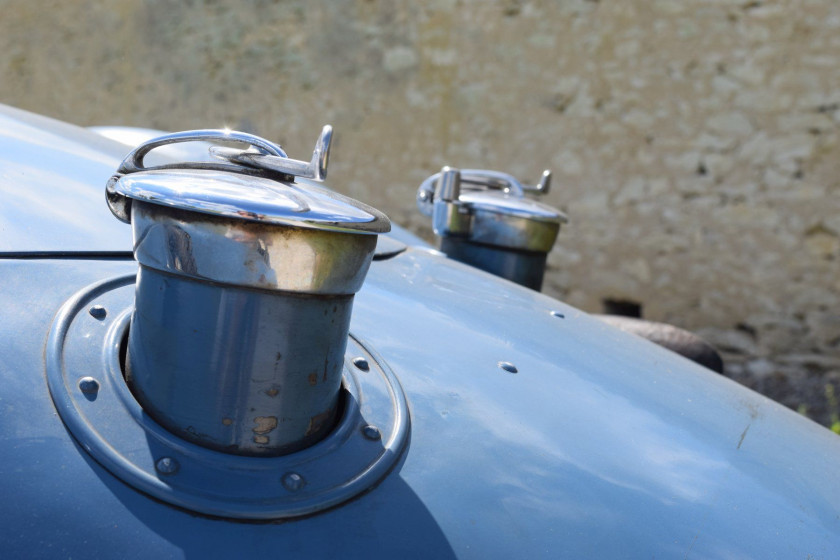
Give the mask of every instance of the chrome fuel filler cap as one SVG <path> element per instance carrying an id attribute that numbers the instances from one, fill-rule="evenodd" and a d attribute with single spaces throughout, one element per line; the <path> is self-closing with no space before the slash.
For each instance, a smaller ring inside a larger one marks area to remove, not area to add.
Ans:
<path id="1" fill-rule="evenodd" d="M 440 239 L 440 249 L 449 257 L 537 290 L 541 289 L 545 268 L 547 255 L 554 245 L 561 226 L 568 221 L 566 215 L 552 207 L 526 197 L 527 193 L 543 195 L 549 191 L 551 183 L 551 171 L 544 171 L 539 183 L 533 187 L 524 186 L 511 175 L 495 171 L 444 167 L 442 171 L 427 178 L 417 190 L 417 203 L 420 211 L 431 218 L 434 232 Z"/>
<path id="2" fill-rule="evenodd" d="M 134 253 L 139 265 L 135 307 L 128 338 L 126 382 L 147 413 L 168 430 L 199 445 L 229 453 L 247 455 L 282 455 L 316 443 L 334 426 L 339 409 L 339 395 L 353 296 L 362 287 L 379 234 L 391 230 L 388 218 L 378 210 L 313 183 L 326 177 L 332 129 L 325 126 L 309 163 L 288 158 L 280 146 L 246 133 L 217 130 L 183 132 L 154 139 L 131 151 L 106 187 L 107 201 L 115 216 L 133 226 Z M 218 161 L 190 162 L 144 167 L 143 158 L 156 147 L 187 141 L 222 143 L 209 148 Z M 230 144 L 246 144 L 247 149 L 232 148 Z"/>

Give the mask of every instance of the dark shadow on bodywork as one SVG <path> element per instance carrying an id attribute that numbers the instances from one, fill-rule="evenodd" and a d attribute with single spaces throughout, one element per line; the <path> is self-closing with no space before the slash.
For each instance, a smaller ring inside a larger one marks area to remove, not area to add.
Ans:
<path id="1" fill-rule="evenodd" d="M 442 530 L 421 499 L 399 474 L 406 456 L 378 486 L 356 498 L 326 511 L 303 518 L 263 522 L 237 521 L 208 517 L 179 509 L 151 498 L 131 488 L 114 477 L 77 446 L 78 451 L 107 490 L 125 508 L 103 507 L 103 511 L 117 511 L 111 515 L 116 526 L 109 538 L 114 544 L 124 543 L 120 554 L 127 558 L 153 556 L 162 558 L 174 556 L 194 559 L 212 557 L 275 557 L 282 556 L 295 558 L 348 557 L 371 558 L 456 558 L 455 554 Z M 79 519 L 79 531 L 83 531 L 89 520 Z M 139 542 L 145 542 L 143 549 L 132 548 Z"/>

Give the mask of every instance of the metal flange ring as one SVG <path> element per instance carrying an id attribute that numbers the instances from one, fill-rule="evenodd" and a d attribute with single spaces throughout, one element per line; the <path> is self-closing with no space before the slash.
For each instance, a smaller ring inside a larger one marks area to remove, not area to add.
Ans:
<path id="1" fill-rule="evenodd" d="M 133 310 L 134 275 L 102 281 L 79 292 L 62 307 L 52 327 L 46 353 L 48 387 L 60 416 L 78 442 L 100 465 L 131 486 L 164 502 L 200 513 L 227 518 L 265 520 L 309 515 L 347 501 L 377 484 L 393 468 L 407 446 L 410 424 L 407 402 L 397 377 L 371 347 L 351 334 L 348 341 L 343 378 L 344 413 L 335 429 L 323 440 L 309 448 L 289 455 L 269 458 L 238 456 L 210 450 L 185 441 L 164 429 L 144 413 L 123 379 L 120 354 Z"/>

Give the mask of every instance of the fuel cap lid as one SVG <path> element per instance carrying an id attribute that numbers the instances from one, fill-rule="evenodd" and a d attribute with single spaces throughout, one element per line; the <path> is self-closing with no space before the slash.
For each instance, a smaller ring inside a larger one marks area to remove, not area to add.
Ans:
<path id="1" fill-rule="evenodd" d="M 568 222 L 566 215 L 555 208 L 546 204 L 530 199 L 488 191 L 466 191 L 461 193 L 459 200 L 470 205 L 474 209 L 496 214 L 540 222 L 544 222 L 556 224 L 564 224 Z"/>
<path id="2" fill-rule="evenodd" d="M 106 185 L 106 199 L 111 210 L 117 218 L 127 223 L 131 223 L 131 200 L 137 200 L 162 206 L 222 217 L 263 223 L 360 234 L 378 234 L 390 231 L 390 222 L 383 213 L 354 199 L 338 194 L 315 183 L 326 178 L 332 128 L 328 125 L 323 128 L 309 162 L 290 159 L 280 146 L 257 136 L 229 130 L 193 130 L 166 135 L 144 142 L 128 155 Z M 216 143 L 209 147 L 210 160 L 180 162 L 146 167 L 143 160 L 155 148 L 185 142 Z M 230 145 L 246 145 L 247 149 L 234 148 Z"/>
<path id="3" fill-rule="evenodd" d="M 365 204 L 322 187 L 311 181 L 280 181 L 270 178 L 210 169 L 159 169 L 127 174 L 116 181 L 111 192 L 122 197 L 198 213 L 271 224 L 363 234 L 376 234 L 390 231 L 390 222 L 383 213 Z"/>
<path id="4" fill-rule="evenodd" d="M 325 179 L 332 127 L 325 126 L 318 140 L 310 163 L 289 158 L 280 146 L 250 134 L 224 130 L 204 130 L 180 132 L 149 140 L 131 151 L 106 185 L 106 200 L 114 216 L 132 225 L 135 257 L 142 266 L 189 279 L 264 290 L 325 295 L 348 295 L 360 290 L 380 234 L 390 230 L 390 221 L 381 211 L 313 183 Z M 143 159 L 155 148 L 183 142 L 210 142 L 209 158 L 146 166 Z"/>
<path id="5" fill-rule="evenodd" d="M 546 253 L 552 249 L 562 224 L 567 223 L 568 219 L 564 213 L 546 204 L 527 198 L 526 191 L 539 196 L 549 191 L 551 174 L 548 170 L 544 171 L 540 183 L 534 187 L 525 187 L 511 175 L 495 171 L 470 169 L 460 170 L 444 166 L 442 171 L 427 178 L 421 185 L 417 194 L 418 209 L 425 214 L 431 216 L 435 233 L 442 238 L 454 237 L 474 243 L 506 249 Z"/>

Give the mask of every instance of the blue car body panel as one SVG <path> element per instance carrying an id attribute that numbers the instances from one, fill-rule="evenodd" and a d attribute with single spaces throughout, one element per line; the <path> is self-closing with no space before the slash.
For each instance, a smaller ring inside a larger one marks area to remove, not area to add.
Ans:
<path id="1" fill-rule="evenodd" d="M 68 220 L 50 219 L 55 227 L 42 238 L 17 222 L 29 215 L 4 211 L 0 266 L 0 450 L 0 539 L 5 557 L 80 558 L 286 557 L 395 558 L 834 558 L 840 550 L 840 443 L 832 432 L 757 394 L 655 345 L 612 328 L 560 302 L 450 260 L 418 245 L 373 265 L 355 301 L 351 332 L 367 341 L 397 374 L 408 398 L 412 422 L 410 444 L 394 470 L 375 488 L 347 503 L 308 517 L 275 523 L 249 523 L 206 517 L 153 500 L 109 474 L 71 437 L 55 410 L 45 380 L 45 343 L 57 311 L 74 293 L 96 282 L 137 270 L 127 253 L 127 227 L 109 216 L 101 192 L 121 148 L 79 132 L 58 157 L 51 146 L 67 125 L 16 120 L 16 113 L 5 112 L 2 140 L 18 147 L 0 152 L 1 187 L 22 202 L 26 190 L 39 192 L 40 200 L 64 200 L 77 191 L 80 202 Z M 21 157 L 20 141 L 43 134 L 44 151 L 31 139 Z M 499 368 L 498 362 L 511 362 L 518 373 Z"/>

